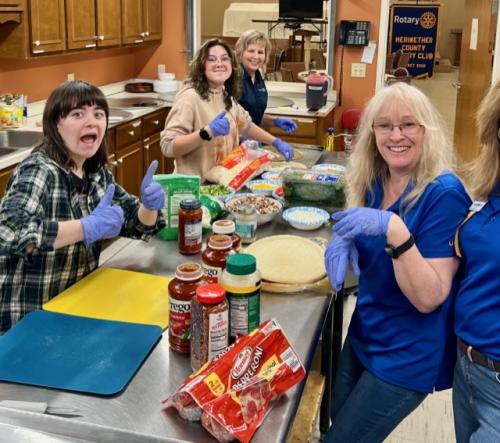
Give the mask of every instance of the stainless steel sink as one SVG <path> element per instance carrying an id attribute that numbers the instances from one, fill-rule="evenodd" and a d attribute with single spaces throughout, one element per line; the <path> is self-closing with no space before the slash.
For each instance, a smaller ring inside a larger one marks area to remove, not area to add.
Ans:
<path id="1" fill-rule="evenodd" d="M 27 130 L 0 130 L 0 147 L 6 149 L 16 150 L 24 148 L 31 148 L 37 145 L 42 141 L 43 137 L 42 132 Z"/>
<path id="2" fill-rule="evenodd" d="M 118 123 L 132 118 L 134 116 L 131 112 L 119 109 L 110 109 L 109 112 L 109 123 Z"/>
<path id="3" fill-rule="evenodd" d="M 110 108 L 125 109 L 133 109 L 151 107 L 158 107 L 164 104 L 164 100 L 158 98 L 154 98 L 145 96 L 135 96 L 137 97 L 117 98 L 108 98 L 107 100 Z"/>

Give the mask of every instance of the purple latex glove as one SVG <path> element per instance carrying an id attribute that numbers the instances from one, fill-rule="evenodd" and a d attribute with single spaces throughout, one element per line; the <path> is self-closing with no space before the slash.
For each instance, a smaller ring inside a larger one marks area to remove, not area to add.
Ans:
<path id="1" fill-rule="evenodd" d="M 84 244 L 88 246 L 98 240 L 116 237 L 120 233 L 124 220 L 124 214 L 122 208 L 117 205 L 112 205 L 112 201 L 115 190 L 115 185 L 111 184 L 107 189 L 102 199 L 91 214 L 80 219 L 83 228 L 84 236 Z"/>
<path id="2" fill-rule="evenodd" d="M 292 133 L 297 129 L 297 125 L 294 120 L 287 118 L 281 117 L 277 117 L 274 122 L 274 125 L 279 128 L 288 133 Z"/>
<path id="3" fill-rule="evenodd" d="M 293 159 L 294 155 L 294 150 L 291 145 L 290 145 L 284 141 L 278 138 L 274 138 L 276 139 L 272 142 L 272 144 L 284 157 L 286 161 Z"/>
<path id="4" fill-rule="evenodd" d="M 229 134 L 230 128 L 230 124 L 228 120 L 225 116 L 226 112 L 224 111 L 219 114 L 210 122 L 209 126 L 212 136 L 213 137 L 224 136 Z"/>
<path id="5" fill-rule="evenodd" d="M 338 222 L 333 227 L 333 231 L 347 240 L 352 239 L 359 235 L 376 236 L 381 236 L 386 235 L 390 217 L 395 214 L 389 211 L 363 207 L 359 208 L 353 208 L 332 214 L 332 219 Z"/>
<path id="6" fill-rule="evenodd" d="M 343 284 L 349 263 L 354 274 L 359 278 L 360 272 L 358 263 L 359 255 L 353 240 L 346 240 L 339 235 L 335 235 L 328 244 L 325 251 L 325 266 L 330 283 L 334 287 L 336 291 L 340 290 Z"/>
<path id="7" fill-rule="evenodd" d="M 158 161 L 154 160 L 150 165 L 142 181 L 141 186 L 141 199 L 143 204 L 146 209 L 151 210 L 159 210 L 163 208 L 165 201 L 165 194 L 163 188 L 157 183 L 153 180 L 153 176 L 158 166 Z"/>

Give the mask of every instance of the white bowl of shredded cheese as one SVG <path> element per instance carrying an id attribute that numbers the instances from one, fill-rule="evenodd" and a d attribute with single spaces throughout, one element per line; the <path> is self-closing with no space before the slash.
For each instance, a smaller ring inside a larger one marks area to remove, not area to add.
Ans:
<path id="1" fill-rule="evenodd" d="M 303 206 L 287 208 L 283 213 L 282 218 L 293 227 L 300 230 L 312 230 L 317 229 L 323 225 L 329 218 L 329 213 L 322 209 L 314 207 Z"/>

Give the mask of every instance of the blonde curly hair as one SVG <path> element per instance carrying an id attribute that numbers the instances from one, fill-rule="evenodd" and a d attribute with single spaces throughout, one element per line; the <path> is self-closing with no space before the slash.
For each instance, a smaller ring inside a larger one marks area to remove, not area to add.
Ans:
<path id="1" fill-rule="evenodd" d="M 403 213 L 414 205 L 422 194 L 426 186 L 445 171 L 453 171 L 455 167 L 455 157 L 453 147 L 447 136 L 441 116 L 427 97 L 417 88 L 402 82 L 398 82 L 383 88 L 369 101 L 364 110 L 360 121 L 354 150 L 350 158 L 346 179 L 347 185 L 347 207 L 354 207 L 365 206 L 374 196 L 374 184 L 378 179 L 383 182 L 389 173 L 388 166 L 378 151 L 372 123 L 385 107 L 402 105 L 407 106 L 415 119 L 422 125 L 424 130 L 422 154 L 418 160 L 412 175 L 413 189 L 402 199 L 402 207 Z"/>
<path id="2" fill-rule="evenodd" d="M 482 101 L 476 113 L 476 124 L 479 136 L 479 141 L 481 149 L 478 157 L 473 161 L 464 167 L 463 175 L 468 186 L 468 189 L 474 199 L 486 199 L 493 189 L 500 178 L 500 80 L 491 86 L 487 94 Z"/>

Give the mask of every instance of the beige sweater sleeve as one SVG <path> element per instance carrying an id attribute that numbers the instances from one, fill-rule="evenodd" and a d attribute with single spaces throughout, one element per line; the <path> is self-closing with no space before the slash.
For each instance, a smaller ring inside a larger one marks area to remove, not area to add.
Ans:
<path id="1" fill-rule="evenodd" d="M 191 100 L 186 100 L 186 95 L 176 100 L 166 119 L 165 127 L 161 134 L 160 144 L 162 152 L 166 157 L 174 157 L 173 149 L 175 137 L 178 135 L 186 135 L 194 132 L 195 114 L 193 110 L 193 104 Z"/>

